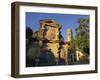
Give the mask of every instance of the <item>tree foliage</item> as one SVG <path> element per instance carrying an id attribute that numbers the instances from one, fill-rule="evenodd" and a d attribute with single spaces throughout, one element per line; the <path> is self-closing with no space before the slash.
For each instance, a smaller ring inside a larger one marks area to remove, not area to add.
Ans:
<path id="1" fill-rule="evenodd" d="M 33 32 L 31 28 L 30 27 L 26 27 L 26 38 L 30 38 L 31 37 Z"/>
<path id="2" fill-rule="evenodd" d="M 84 53 L 87 53 L 88 55 L 89 51 L 89 19 L 87 18 L 82 18 L 78 19 L 78 27 L 76 29 L 76 35 L 75 40 L 75 44 L 78 49 Z"/>

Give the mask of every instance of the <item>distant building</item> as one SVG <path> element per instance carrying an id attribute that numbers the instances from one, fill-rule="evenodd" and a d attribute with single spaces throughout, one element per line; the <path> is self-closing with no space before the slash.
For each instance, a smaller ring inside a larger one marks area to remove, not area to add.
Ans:
<path id="1" fill-rule="evenodd" d="M 66 36 L 67 34 L 67 42 L 72 42 L 73 38 L 73 36 L 72 29 L 68 28 L 70 29 L 67 29 Z"/>

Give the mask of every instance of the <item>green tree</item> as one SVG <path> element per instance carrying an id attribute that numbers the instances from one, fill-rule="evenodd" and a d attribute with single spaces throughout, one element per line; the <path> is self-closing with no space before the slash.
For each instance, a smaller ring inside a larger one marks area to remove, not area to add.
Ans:
<path id="1" fill-rule="evenodd" d="M 75 41 L 74 41 L 77 48 L 84 53 L 88 53 L 87 54 L 89 53 L 89 18 L 81 18 L 79 19 L 78 20 L 78 27 L 76 29 L 76 34 Z"/>

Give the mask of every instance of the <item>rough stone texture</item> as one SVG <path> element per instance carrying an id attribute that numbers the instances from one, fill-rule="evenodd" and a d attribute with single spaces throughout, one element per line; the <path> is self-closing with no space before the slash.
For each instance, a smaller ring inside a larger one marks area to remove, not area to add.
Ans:
<path id="1" fill-rule="evenodd" d="M 41 39 L 45 39 L 53 41 L 51 40 L 59 40 L 58 35 L 59 37 L 59 29 L 60 27 L 55 21 L 51 20 L 52 21 L 48 20 L 40 20 L 40 26 L 39 30 Z"/>

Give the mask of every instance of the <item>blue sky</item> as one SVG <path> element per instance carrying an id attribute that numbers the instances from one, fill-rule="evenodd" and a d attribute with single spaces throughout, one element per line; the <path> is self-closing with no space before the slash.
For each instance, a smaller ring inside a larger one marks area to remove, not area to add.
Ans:
<path id="1" fill-rule="evenodd" d="M 61 32 L 61 33 L 64 38 L 65 41 L 66 39 L 66 30 L 69 28 L 71 28 L 73 33 L 73 36 L 75 36 L 75 29 L 76 29 L 78 25 L 77 20 L 80 18 L 89 18 L 89 15 L 82 15 L 68 14 L 60 14 L 46 13 L 38 13 L 30 12 L 26 12 L 26 25 L 27 27 L 31 27 L 31 28 L 34 32 L 39 29 L 40 24 L 39 23 L 40 20 L 45 19 L 53 19 L 58 23 L 61 25 L 62 25 Z"/>

